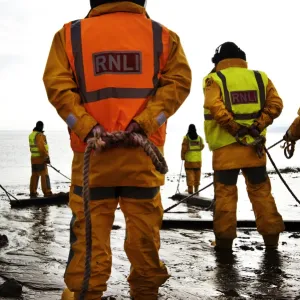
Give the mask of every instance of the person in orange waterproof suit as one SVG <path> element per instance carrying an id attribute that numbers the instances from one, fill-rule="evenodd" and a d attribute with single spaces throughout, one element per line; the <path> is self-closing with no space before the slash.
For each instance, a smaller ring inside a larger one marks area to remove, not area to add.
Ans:
<path id="1" fill-rule="evenodd" d="M 201 151 L 203 150 L 204 146 L 202 138 L 198 134 L 196 128 L 194 124 L 190 124 L 186 136 L 185 135 L 182 142 L 181 155 L 181 159 L 186 162 L 184 163 L 185 167 L 187 185 L 188 189 L 187 190 L 189 194 L 194 194 L 192 193 L 199 191 L 201 173 L 202 159 L 202 155 Z"/>
<path id="2" fill-rule="evenodd" d="M 71 129 L 71 144 L 74 154 L 72 166 L 72 183 L 70 191 L 70 205 L 73 215 L 71 222 L 71 246 L 69 258 L 64 278 L 68 288 L 64 291 L 62 299 L 77 299 L 81 290 L 84 271 L 85 243 L 85 220 L 83 210 L 82 185 L 83 156 L 87 141 L 94 131 L 112 131 L 142 132 L 163 152 L 166 133 L 166 122 L 177 110 L 188 96 L 191 84 L 191 72 L 178 36 L 164 26 L 148 18 L 144 6 L 145 0 L 123 1 L 91 0 L 91 10 L 86 18 L 68 23 L 56 34 L 53 40 L 43 78 L 49 99 L 61 117 Z M 112 257 L 110 245 L 110 234 L 114 218 L 114 212 L 119 204 L 125 216 L 126 228 L 125 250 L 131 265 L 129 278 L 130 294 L 136 300 L 157 300 L 159 287 L 169 278 L 167 268 L 159 258 L 160 238 L 160 230 L 163 214 L 160 192 L 160 186 L 164 184 L 164 176 L 156 171 L 149 157 L 139 148 L 122 148 L 118 147 L 90 156 L 90 175 L 89 179 L 91 200 L 90 205 L 93 231 L 91 273 L 88 291 L 84 299 L 100 299 L 107 286 L 111 271 Z"/>
<path id="3" fill-rule="evenodd" d="M 51 189 L 50 178 L 49 178 L 47 165 L 50 161 L 48 147 L 46 137 L 43 130 L 44 125 L 42 121 L 38 121 L 33 131 L 29 136 L 29 143 L 31 155 L 31 163 L 32 173 L 30 181 L 30 197 L 37 197 L 38 194 L 37 191 L 39 179 L 41 176 L 41 185 L 43 193 L 45 197 L 52 195 Z"/>
<path id="4" fill-rule="evenodd" d="M 287 141 L 291 141 L 295 142 L 299 140 L 300 138 L 300 108 L 298 111 L 298 117 L 296 117 L 290 126 L 283 138 L 283 139 Z"/>
<path id="5" fill-rule="evenodd" d="M 236 237 L 236 213 L 238 196 L 236 187 L 238 175 L 241 169 L 246 180 L 247 190 L 254 211 L 258 231 L 262 235 L 267 248 L 277 248 L 279 235 L 284 229 L 284 225 L 281 215 L 278 213 L 274 199 L 271 193 L 271 184 L 266 171 L 266 153 L 259 159 L 253 147 L 246 147 L 236 142 L 236 137 L 242 139 L 255 138 L 264 133 L 266 128 L 280 115 L 283 107 L 282 101 L 277 92 L 272 82 L 264 73 L 248 70 L 245 53 L 233 43 L 229 42 L 221 45 L 217 50 L 212 60 L 216 68 L 204 79 L 205 109 L 205 127 L 206 139 L 213 154 L 213 163 L 215 186 L 215 195 L 216 199 L 214 213 L 214 231 L 216 238 L 216 250 L 232 249 L 233 241 Z M 265 96 L 264 102 L 260 101 L 262 107 L 258 108 L 259 103 L 257 98 Z M 260 79 L 257 84 L 256 77 Z"/>

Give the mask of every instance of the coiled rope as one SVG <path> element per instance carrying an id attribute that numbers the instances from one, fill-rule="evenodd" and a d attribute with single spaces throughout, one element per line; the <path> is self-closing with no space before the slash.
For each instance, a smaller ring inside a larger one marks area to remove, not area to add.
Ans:
<path id="1" fill-rule="evenodd" d="M 87 145 L 84 155 L 83 184 L 83 197 L 85 221 L 86 243 L 85 271 L 81 291 L 79 296 L 79 300 L 84 300 L 85 295 L 88 290 L 91 271 L 92 243 L 92 228 L 90 210 L 89 204 L 90 200 L 89 181 L 90 157 L 93 150 L 98 153 L 111 148 L 128 147 L 134 148 L 141 147 L 150 158 L 157 171 L 162 174 L 166 174 L 168 170 L 166 162 L 162 154 L 154 144 L 143 135 L 135 133 L 131 133 L 119 131 L 118 132 L 108 133 L 102 133 L 96 132 L 94 137 L 89 139 Z"/>
<path id="2" fill-rule="evenodd" d="M 283 149 L 284 147 L 284 154 L 287 159 L 288 159 L 292 158 L 295 150 L 295 141 L 289 140 L 287 140 L 282 147 Z"/>
<path id="3" fill-rule="evenodd" d="M 250 147 L 254 147 L 255 150 L 259 158 L 262 158 L 263 156 L 264 145 L 266 141 L 266 139 L 264 136 L 260 135 L 259 136 L 255 138 L 253 142 L 249 143 L 247 143 L 244 139 L 240 139 L 237 135 L 235 138 L 238 143 L 244 146 Z"/>

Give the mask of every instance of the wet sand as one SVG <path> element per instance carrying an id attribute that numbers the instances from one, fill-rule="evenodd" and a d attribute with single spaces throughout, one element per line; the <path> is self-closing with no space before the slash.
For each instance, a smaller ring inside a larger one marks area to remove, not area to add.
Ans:
<path id="1" fill-rule="evenodd" d="M 210 299 L 296 299 L 300 294 L 300 233 L 285 232 L 281 236 L 279 250 L 271 253 L 265 251 L 262 239 L 255 230 L 239 229 L 232 256 L 221 256 L 216 254 L 211 243 L 215 239 L 211 230 L 204 230 L 198 231 L 178 229 L 161 230 L 161 257 L 165 262 L 172 276 L 160 290 L 160 300 L 175 299 L 179 300 Z M 0 284 L 7 278 L 14 278 L 23 284 L 23 295 L 21 299 L 58 300 L 64 287 L 63 277 L 69 249 L 69 225 L 71 213 L 66 205 L 59 206 L 35 207 L 20 209 L 11 209 L 5 195 L 0 193 L 0 234 L 7 234 L 10 244 L 0 249 Z M 126 280 L 129 270 L 129 263 L 123 250 L 123 244 L 125 233 L 123 215 L 118 211 L 116 215 L 115 224 L 122 228 L 112 231 L 111 240 L 113 255 L 112 275 L 108 283 L 109 287 L 105 295 L 110 295 L 118 299 L 129 299 L 129 288 Z M 278 205 L 285 219 L 299 219 L 300 208 L 287 194 L 275 175 L 271 177 Z M 171 213 L 165 215 L 165 219 L 182 218 L 211 219 L 211 212 L 201 211 L 197 208 L 182 204 L 173 211 L 186 212 L 182 214 Z M 175 193 L 178 177 L 169 175 L 165 186 L 162 190 L 164 208 L 176 203 L 167 198 Z M 253 219 L 253 213 L 245 192 L 241 192 L 239 217 Z M 15 195 L 27 193 L 26 186 L 10 186 L 7 190 Z M 53 191 L 68 191 L 68 183 L 55 183 Z M 297 192 L 297 180 L 293 179 L 295 175 L 288 175 L 291 186 Z M 212 178 L 205 178 L 203 182 L 203 186 L 210 182 Z M 204 196 L 212 197 L 212 190 L 205 192 Z M 182 179 L 181 190 L 184 190 L 184 179 Z M 243 190 L 243 184 L 240 184 L 240 190 Z"/>

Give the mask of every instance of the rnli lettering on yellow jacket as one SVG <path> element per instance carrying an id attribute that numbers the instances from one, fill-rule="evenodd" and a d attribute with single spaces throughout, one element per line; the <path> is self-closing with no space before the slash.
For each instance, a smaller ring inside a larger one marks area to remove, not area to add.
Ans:
<path id="1" fill-rule="evenodd" d="M 190 139 L 188 135 L 183 138 L 188 140 L 188 150 L 185 154 L 185 161 L 188 162 L 201 162 L 202 160 L 201 146 L 203 142 L 202 141 L 201 137 L 199 136 L 194 140 Z"/>
<path id="2" fill-rule="evenodd" d="M 266 89 L 268 81 L 268 78 L 266 74 L 260 71 L 255 71 L 243 68 L 235 67 L 231 67 L 215 73 L 212 73 L 205 77 L 203 84 L 205 84 L 205 80 L 210 77 L 219 85 L 222 93 L 222 98 L 224 102 L 226 109 L 233 114 L 234 120 L 241 125 L 247 126 L 249 127 L 260 115 L 262 109 L 263 109 L 266 98 Z M 206 140 L 209 146 L 212 151 L 236 142 L 236 139 L 218 124 L 212 117 L 209 110 L 205 108 L 204 113 L 204 123 Z M 254 140 L 251 136 L 247 135 L 245 140 L 249 143 Z M 266 133 L 266 129 L 260 134 L 265 135 Z"/>
<path id="3" fill-rule="evenodd" d="M 125 130 L 131 120 L 145 108 L 148 97 L 154 94 L 157 88 L 161 72 L 165 65 L 169 54 L 169 31 L 161 25 L 149 19 L 143 14 L 127 14 L 119 12 L 112 14 L 107 14 L 96 17 L 79 20 L 65 24 L 66 38 L 66 52 L 72 69 L 75 75 L 84 107 L 89 114 L 109 132 Z M 166 123 L 165 123 L 149 138 L 158 146 L 163 146 L 165 141 Z M 76 152 L 84 152 L 86 146 L 75 133 L 71 131 L 71 147 Z M 124 19 L 127 28 L 115 28 L 114 23 L 115 18 Z M 72 113 L 67 119 L 68 125 L 72 124 Z M 114 31 L 114 39 L 111 38 L 111 31 Z"/>

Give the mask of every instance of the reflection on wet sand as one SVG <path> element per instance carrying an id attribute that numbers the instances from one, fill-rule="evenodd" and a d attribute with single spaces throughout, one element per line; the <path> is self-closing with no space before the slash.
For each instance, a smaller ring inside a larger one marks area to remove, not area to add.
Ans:
<path id="1" fill-rule="evenodd" d="M 216 265 L 214 281 L 216 286 L 216 289 L 224 295 L 226 296 L 235 297 L 239 296 L 238 291 L 240 287 L 239 283 L 241 280 L 238 268 L 238 264 L 236 255 L 230 251 L 226 251 L 224 252 L 215 252 L 215 257 Z"/>
<path id="2" fill-rule="evenodd" d="M 286 295 L 282 286 L 283 285 L 284 275 L 282 269 L 283 264 L 281 254 L 278 250 L 265 250 L 262 257 L 259 267 L 257 271 L 257 279 L 258 283 L 257 288 L 260 292 L 263 297 L 267 296 L 271 290 L 276 290 L 276 295 L 277 299 L 285 299 Z"/>

